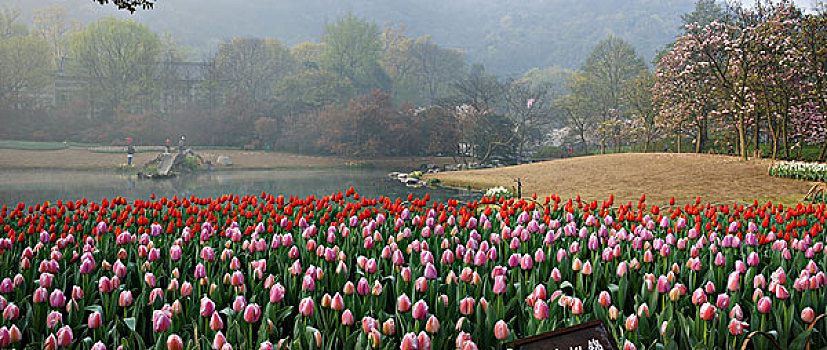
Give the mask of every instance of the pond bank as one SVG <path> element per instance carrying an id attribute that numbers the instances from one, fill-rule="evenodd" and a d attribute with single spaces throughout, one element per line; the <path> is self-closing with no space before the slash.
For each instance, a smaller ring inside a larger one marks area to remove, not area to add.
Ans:
<path id="1" fill-rule="evenodd" d="M 196 150 L 200 155 L 214 163 L 219 155 L 227 156 L 232 160 L 233 166 L 214 166 L 214 170 L 303 169 L 362 168 L 380 168 L 406 170 L 411 170 L 419 167 L 423 164 L 436 164 L 451 163 L 450 158 L 416 157 L 380 158 L 367 160 L 332 156 L 313 156 L 279 152 L 232 150 Z M 58 150 L 32 150 L 0 149 L 0 169 L 51 169 L 74 170 L 112 170 L 117 169 L 126 162 L 126 153 L 108 153 L 90 152 L 87 148 L 71 147 Z M 134 155 L 133 163 L 137 169 L 155 158 L 159 154 L 151 152 L 141 152 Z"/>

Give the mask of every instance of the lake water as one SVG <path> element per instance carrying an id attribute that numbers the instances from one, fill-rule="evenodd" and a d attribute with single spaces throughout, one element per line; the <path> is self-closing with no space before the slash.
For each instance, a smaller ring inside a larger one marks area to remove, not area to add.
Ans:
<path id="1" fill-rule="evenodd" d="M 158 180 L 139 179 L 133 175 L 122 175 L 114 172 L 98 171 L 38 170 L 14 170 L 0 171 L 0 205 L 10 205 L 22 202 L 30 204 L 46 201 L 87 199 L 97 201 L 103 198 L 122 196 L 129 200 L 148 199 L 154 193 L 158 196 L 184 196 L 215 197 L 224 194 L 259 194 L 263 191 L 277 195 L 322 196 L 346 190 L 352 186 L 363 196 L 372 197 L 385 196 L 406 198 L 410 192 L 421 199 L 428 192 L 433 200 L 459 199 L 464 201 L 479 199 L 480 194 L 475 192 L 437 188 L 410 188 L 387 176 L 390 170 L 370 169 L 326 169 L 322 170 L 268 170 L 246 171 L 221 171 L 182 176 L 170 179 Z"/>

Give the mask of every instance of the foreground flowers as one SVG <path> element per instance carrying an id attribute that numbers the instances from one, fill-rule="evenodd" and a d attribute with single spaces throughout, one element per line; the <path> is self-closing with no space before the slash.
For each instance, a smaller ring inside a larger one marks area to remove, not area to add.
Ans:
<path id="1" fill-rule="evenodd" d="M 47 203 L 3 207 L 0 218 L 4 236 L 0 240 L 0 347 L 86 348 L 105 349 L 153 347 L 219 349 L 331 348 L 490 349 L 504 342 L 596 319 L 604 320 L 615 339 L 625 348 L 702 346 L 724 349 L 739 347 L 751 330 L 774 331 L 779 342 L 793 348 L 805 343 L 812 333 L 804 331 L 827 307 L 823 227 L 826 205 L 717 205 L 696 203 L 661 207 L 647 205 L 644 198 L 636 203 L 565 201 L 555 196 L 536 200 L 510 200 L 494 197 L 471 203 L 430 203 L 428 198 L 362 198 L 352 190 L 320 198 L 227 195 L 220 198 L 165 198 L 128 202 L 123 199 Z M 812 337 L 815 346 L 824 346 L 822 337 Z"/>

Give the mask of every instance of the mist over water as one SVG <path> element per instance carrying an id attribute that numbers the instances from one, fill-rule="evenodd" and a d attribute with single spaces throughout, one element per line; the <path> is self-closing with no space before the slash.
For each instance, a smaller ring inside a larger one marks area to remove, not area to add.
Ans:
<path id="1" fill-rule="evenodd" d="M 327 169 L 323 170 L 273 170 L 212 172 L 159 180 L 140 180 L 134 175 L 122 175 L 112 172 L 88 171 L 48 171 L 36 170 L 0 171 L 0 205 L 13 205 L 19 202 L 36 203 L 45 201 L 89 199 L 97 201 L 103 198 L 125 197 L 128 201 L 149 199 L 151 195 L 173 197 L 216 197 L 226 194 L 259 194 L 263 191 L 271 194 L 303 197 L 313 195 L 319 197 L 353 188 L 364 197 L 371 198 L 382 196 L 406 199 L 409 193 L 421 199 L 427 192 L 434 201 L 444 201 L 448 199 L 475 200 L 480 198 L 479 192 L 434 188 L 418 188 L 408 187 L 398 181 L 387 176 L 388 171 L 377 169 Z"/>

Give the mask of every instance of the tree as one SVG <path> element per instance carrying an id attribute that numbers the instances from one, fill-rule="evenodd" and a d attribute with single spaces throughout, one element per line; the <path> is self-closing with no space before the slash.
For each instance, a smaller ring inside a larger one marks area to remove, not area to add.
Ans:
<path id="1" fill-rule="evenodd" d="M 155 3 L 155 0 L 111 0 L 112 5 L 113 3 L 119 9 L 123 10 L 127 10 L 134 13 L 138 9 L 140 8 L 145 10 L 152 9 Z M 94 2 L 96 1 L 102 5 L 109 4 L 110 0 L 91 0 Z"/>
<path id="2" fill-rule="evenodd" d="M 325 26 L 324 33 L 322 39 L 325 47 L 320 58 L 323 68 L 335 74 L 341 79 L 348 78 L 359 94 L 365 94 L 376 88 L 387 91 L 390 85 L 390 80 L 379 64 L 381 48 L 380 35 L 377 25 L 352 14 L 348 14 L 338 18 L 335 23 Z"/>
<path id="3" fill-rule="evenodd" d="M 715 21 L 723 21 L 727 16 L 726 10 L 715 0 L 697 0 L 695 4 L 695 8 L 692 12 L 684 14 L 680 16 L 683 25 L 681 29 L 686 33 L 693 32 L 705 27 Z"/>
<path id="4" fill-rule="evenodd" d="M 276 109 L 283 115 L 296 115 L 316 110 L 320 110 L 331 105 L 343 106 L 356 94 L 348 79 L 340 80 L 332 73 L 319 69 L 305 69 L 298 73 L 287 77 L 278 84 L 275 89 L 274 97 L 277 104 Z"/>
<path id="5" fill-rule="evenodd" d="M 615 36 L 611 36 L 598 43 L 587 59 L 582 69 L 586 85 L 593 97 L 593 102 L 597 107 L 598 133 L 601 144 L 601 153 L 605 153 L 606 142 L 611 136 L 616 121 L 617 112 L 621 110 L 623 83 L 638 75 L 641 71 L 646 69 L 645 62 L 636 53 L 634 47 L 625 41 Z"/>
<path id="6" fill-rule="evenodd" d="M 19 16 L 19 10 L 3 7 L 0 14 L 0 101 L 6 100 L 14 106 L 19 107 L 25 92 L 34 95 L 38 90 L 46 85 L 51 77 L 52 66 L 50 58 L 48 45 L 45 40 L 29 34 L 27 28 L 16 21 Z"/>
<path id="7" fill-rule="evenodd" d="M 90 78 L 89 88 L 92 102 L 100 101 L 104 118 L 111 118 L 117 105 L 125 105 L 130 108 L 146 109 L 151 106 L 155 89 L 153 81 L 157 74 L 159 54 L 161 49 L 161 42 L 158 35 L 142 24 L 131 20 L 121 20 L 110 17 L 91 23 L 83 30 L 72 34 L 69 39 L 72 67 L 78 75 Z M 92 116 L 96 115 L 96 109 L 92 107 Z"/>
<path id="8" fill-rule="evenodd" d="M 655 78 L 654 74 L 647 70 L 643 70 L 636 77 L 624 83 L 623 92 L 627 113 L 631 116 L 633 131 L 633 136 L 638 136 L 642 138 L 644 144 L 643 153 L 648 152 L 651 141 L 656 138 L 659 132 L 655 120 L 657 114 L 657 109 L 653 103 L 653 95 L 652 91 L 655 83 Z M 697 146 L 700 147 L 700 141 Z"/>
<path id="9" fill-rule="evenodd" d="M 382 65 L 394 80 L 394 92 L 401 95 L 405 100 L 428 105 L 433 104 L 439 97 L 449 94 L 452 82 L 463 77 L 466 73 L 465 56 L 463 52 L 459 50 L 444 48 L 434 43 L 428 35 L 415 39 L 406 37 L 404 24 L 394 28 L 386 27 L 382 35 L 383 48 Z"/>
<path id="10" fill-rule="evenodd" d="M 56 66 L 67 56 L 69 48 L 68 38 L 70 31 L 70 25 L 67 21 L 66 8 L 57 5 L 36 9 L 34 17 L 34 31 L 47 41 L 52 50 L 53 59 Z"/>
<path id="11" fill-rule="evenodd" d="M 298 65 L 291 55 L 287 47 L 275 39 L 243 38 L 236 38 L 223 43 L 219 47 L 215 59 L 217 71 L 229 85 L 230 89 L 236 93 L 245 95 L 254 103 L 262 101 L 270 97 L 277 83 L 298 70 Z"/>
<path id="12" fill-rule="evenodd" d="M 549 115 L 548 104 L 548 93 L 544 90 L 538 88 L 534 88 L 527 82 L 513 81 L 508 83 L 504 98 L 506 107 L 506 116 L 515 127 L 514 134 L 516 138 L 517 152 L 517 156 L 521 158 L 524 156 L 524 150 L 528 141 L 540 131 L 541 127 L 548 123 L 547 116 Z"/>

